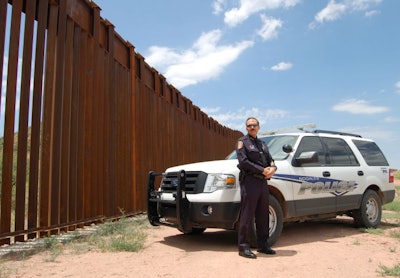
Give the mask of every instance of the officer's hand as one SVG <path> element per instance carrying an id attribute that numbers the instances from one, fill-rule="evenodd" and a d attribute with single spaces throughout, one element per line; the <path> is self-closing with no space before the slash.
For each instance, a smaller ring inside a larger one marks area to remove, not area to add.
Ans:
<path id="1" fill-rule="evenodd" d="M 276 170 L 276 168 L 274 167 L 267 167 L 265 168 L 264 169 L 263 174 L 267 179 L 271 178 L 274 174 Z"/>

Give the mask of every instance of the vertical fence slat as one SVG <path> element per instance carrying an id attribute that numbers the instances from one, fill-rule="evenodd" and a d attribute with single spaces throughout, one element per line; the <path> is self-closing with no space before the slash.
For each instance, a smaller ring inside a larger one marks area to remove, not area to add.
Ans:
<path id="1" fill-rule="evenodd" d="M 77 147 L 77 177 L 76 182 L 77 194 L 76 198 L 77 218 L 80 219 L 85 219 L 84 203 L 93 196 L 85 196 L 84 193 L 85 192 L 84 175 L 83 169 L 85 169 L 84 161 L 83 159 L 85 151 L 84 146 L 85 148 L 84 139 L 85 129 L 90 127 L 86 125 L 85 120 L 85 115 L 84 110 L 88 101 L 91 101 L 86 97 L 87 71 L 87 41 L 88 37 L 84 32 L 80 32 L 80 42 L 78 42 L 80 45 L 80 60 L 78 73 L 79 75 L 79 83 L 77 99 L 78 103 L 77 118 L 77 141 L 76 139 Z"/>
<path id="2" fill-rule="evenodd" d="M 53 110 L 55 73 L 56 59 L 55 55 L 56 51 L 56 41 L 57 23 L 58 7 L 52 2 L 49 6 L 47 39 L 46 58 L 44 89 L 43 118 L 43 131 L 42 136 L 41 175 L 40 198 L 40 227 L 50 227 L 50 217 L 52 201 L 50 197 L 51 192 L 50 187 L 52 179 L 52 170 L 51 166 L 53 145 Z M 41 234 L 47 235 L 48 231 L 44 230 Z"/>
<path id="3" fill-rule="evenodd" d="M 37 28 L 36 41 L 35 65 L 34 74 L 33 97 L 32 112 L 31 141 L 30 163 L 29 176 L 29 187 L 28 210 L 28 230 L 32 230 L 38 226 L 38 193 L 40 149 L 41 144 L 40 141 L 41 119 L 42 99 L 44 60 L 45 38 L 47 23 L 47 17 L 48 5 L 47 0 L 40 0 L 38 4 Z M 28 238 L 35 238 L 37 233 L 33 232 L 33 233 L 28 234 Z"/>
<path id="4" fill-rule="evenodd" d="M 87 104 L 91 106 L 92 112 L 92 118 L 87 118 L 86 123 L 93 127 L 87 131 L 86 142 L 86 146 L 91 149 L 85 157 L 85 166 L 87 174 L 86 177 L 86 181 L 93 185 L 90 192 L 95 197 L 91 199 L 91 215 L 96 215 L 101 211 L 100 207 L 100 203 L 103 199 L 99 197 L 102 191 L 102 186 L 100 182 L 103 178 L 103 171 L 97 174 L 96 168 L 99 168 L 99 165 L 102 165 L 103 157 L 100 152 L 100 147 L 104 139 L 100 134 L 103 124 L 101 104 L 102 95 L 101 86 L 103 78 L 101 75 L 102 65 L 102 51 L 97 44 L 97 40 L 93 40 L 93 55 L 94 59 L 93 66 L 93 90 L 88 97 L 93 100 Z"/>
<path id="5" fill-rule="evenodd" d="M 79 116 L 78 118 L 79 110 L 79 92 L 80 76 L 81 54 L 80 46 L 81 33 L 81 29 L 75 24 L 73 34 L 73 61 L 72 68 L 73 66 L 72 80 L 71 113 L 71 124 L 70 147 L 70 170 L 69 199 L 69 220 L 73 222 L 78 220 L 78 176 L 78 166 L 79 168 L 78 159 L 78 148 L 79 134 L 78 130 L 79 124 Z"/>
<path id="6" fill-rule="evenodd" d="M 64 89 L 62 107 L 62 126 L 61 149 L 61 164 L 60 197 L 60 224 L 66 224 L 69 220 L 69 203 L 70 199 L 69 192 L 69 186 L 71 182 L 70 170 L 71 168 L 71 126 L 72 80 L 73 70 L 73 38 L 74 24 L 72 20 L 68 18 L 66 28 L 65 53 L 65 70 L 64 74 L 65 76 L 63 84 Z M 65 232 L 67 229 L 64 229 Z"/>
<path id="7" fill-rule="evenodd" d="M 109 176 L 108 181 L 107 192 L 106 194 L 111 197 L 105 199 L 105 202 L 107 215 L 114 215 L 114 200 L 115 196 L 114 187 L 114 180 L 115 170 L 114 172 L 115 160 L 114 154 L 115 152 L 115 129 L 114 125 L 115 121 L 115 100 L 116 96 L 115 87 L 115 73 L 114 46 L 114 41 L 115 37 L 114 26 L 109 22 L 107 27 L 108 37 L 108 62 L 107 60 L 108 67 L 107 76 L 108 84 L 106 85 L 106 89 L 108 94 L 107 98 L 109 115 L 108 113 L 107 123 L 109 130 L 108 142 L 107 146 L 109 151 L 108 158 L 108 170 L 109 168 L 108 174 Z"/>
<path id="8" fill-rule="evenodd" d="M 20 96 L 20 107 L 18 135 L 17 167 L 16 188 L 16 197 L 15 201 L 16 205 L 15 214 L 15 231 L 21 231 L 24 229 L 25 221 L 26 179 L 27 175 L 28 127 L 29 105 L 30 95 L 31 73 L 31 62 L 32 64 L 34 20 L 36 9 L 36 3 L 29 1 L 26 4 L 26 10 L 25 25 L 22 64 L 21 89 Z M 17 241 L 21 241 L 25 238 L 22 236 L 16 238 Z"/>
<path id="9" fill-rule="evenodd" d="M 17 78 L 18 62 L 21 18 L 22 6 L 22 0 L 18 1 L 14 1 L 13 5 L 11 22 L 10 41 L 7 78 L 7 85 L 5 109 L 5 116 L 4 135 L 2 175 L 1 204 L 1 217 L 0 232 L 11 232 L 11 208 L 12 198 L 13 176 L 13 163 L 14 133 L 15 113 Z M 2 243 L 8 243 L 9 239 L 1 242 Z"/>
<path id="10" fill-rule="evenodd" d="M 96 198 L 92 198 L 92 181 L 93 173 L 88 169 L 88 165 L 90 165 L 91 158 L 94 154 L 93 150 L 93 146 L 91 143 L 92 138 L 96 138 L 93 135 L 93 130 L 97 128 L 94 126 L 95 120 L 93 116 L 93 103 L 95 103 L 97 98 L 95 98 L 93 90 L 96 82 L 94 82 L 94 73 L 96 69 L 95 64 L 95 41 L 93 38 L 89 38 L 87 48 L 88 46 L 87 59 L 87 74 L 84 115 L 84 121 L 85 125 L 91 127 L 91 128 L 84 129 L 84 133 L 82 138 L 84 146 L 85 152 L 83 161 L 85 170 L 83 173 L 83 178 L 84 190 L 83 194 L 86 196 L 85 201 L 83 205 L 84 209 L 84 214 L 86 218 L 95 216 L 95 212 L 93 210 L 93 204 Z"/>
<path id="11" fill-rule="evenodd" d="M 133 45 L 129 43 L 128 46 L 130 50 L 130 78 L 131 96 L 130 100 L 131 116 L 131 122 L 128 127 L 131 132 L 132 137 L 129 143 L 132 149 L 130 153 L 132 162 L 130 168 L 128 168 L 132 177 L 132 193 L 131 198 L 133 203 L 132 206 L 134 211 L 137 211 L 139 209 L 138 205 L 137 196 L 135 193 L 137 190 L 137 181 L 135 173 L 136 165 L 137 161 L 136 160 L 136 132 L 135 128 L 136 122 L 136 109 L 135 111 L 136 103 L 136 89 L 137 91 L 136 82 L 137 70 L 135 49 Z"/>
<path id="12" fill-rule="evenodd" d="M 96 147 L 92 162 L 93 164 L 92 171 L 93 174 L 98 173 L 92 184 L 97 185 L 97 204 L 96 211 L 98 215 L 105 215 L 105 204 L 104 199 L 106 195 L 105 191 L 108 184 L 108 164 L 106 163 L 108 160 L 108 150 L 107 146 L 109 133 L 109 127 L 107 124 L 106 118 L 108 114 L 108 108 L 106 100 L 106 86 L 107 58 L 104 49 L 99 48 L 97 52 L 98 58 L 97 76 L 100 84 L 96 89 L 94 93 L 96 94 L 97 104 L 95 107 L 96 112 L 95 114 L 98 118 L 96 126 L 97 127 L 96 134 L 96 139 L 93 137 L 93 143 Z"/>
<path id="13" fill-rule="evenodd" d="M 59 0 L 57 22 L 56 46 L 55 83 L 53 99 L 53 119 L 52 126 L 53 134 L 52 138 L 53 144 L 52 153 L 51 182 L 50 187 L 51 185 L 51 207 L 50 218 L 51 226 L 57 226 L 60 222 L 60 202 L 61 180 L 60 176 L 61 168 L 61 149 L 62 127 L 62 105 L 64 94 L 64 88 L 63 84 L 65 61 L 65 45 L 66 23 L 66 0 Z M 50 233 L 58 233 L 57 229 L 56 229 Z"/>

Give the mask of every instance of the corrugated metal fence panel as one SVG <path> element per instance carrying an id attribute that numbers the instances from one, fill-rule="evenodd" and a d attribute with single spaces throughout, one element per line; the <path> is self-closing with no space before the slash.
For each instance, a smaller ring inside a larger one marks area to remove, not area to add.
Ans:
<path id="1" fill-rule="evenodd" d="M 135 52 L 134 46 L 124 40 L 116 33 L 113 24 L 100 18 L 100 9 L 95 3 L 84 0 L 39 0 L 35 1 L 13 0 L 0 0 L 0 73 L 5 69 L 7 76 L 6 91 L 0 91 L 7 101 L 0 104 L 5 110 L 2 154 L 0 199 L 1 203 L 0 245 L 66 231 L 105 219 L 119 217 L 122 211 L 128 215 L 146 210 L 146 184 L 149 170 L 164 171 L 168 166 L 197 161 L 223 158 L 231 150 L 241 133 L 222 126 L 204 113 L 155 70 L 149 66 L 141 55 Z M 8 53 L 7 64 L 2 58 Z M 18 68 L 18 60 L 22 60 L 22 67 Z M 17 87 L 19 77 L 22 83 Z"/>

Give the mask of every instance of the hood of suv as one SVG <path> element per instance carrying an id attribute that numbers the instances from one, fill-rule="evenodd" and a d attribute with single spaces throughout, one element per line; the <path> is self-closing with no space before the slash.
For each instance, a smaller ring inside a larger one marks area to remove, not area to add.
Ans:
<path id="1" fill-rule="evenodd" d="M 168 168 L 165 172 L 177 172 L 182 170 L 189 171 L 203 171 L 209 173 L 235 173 L 240 171 L 237 167 L 238 162 L 237 159 L 229 159 L 227 160 L 219 160 L 202 162 L 180 165 Z"/>

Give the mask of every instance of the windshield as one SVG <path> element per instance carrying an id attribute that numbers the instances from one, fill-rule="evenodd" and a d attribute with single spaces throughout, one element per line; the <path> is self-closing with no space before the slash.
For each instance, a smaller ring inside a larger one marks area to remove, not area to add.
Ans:
<path id="1" fill-rule="evenodd" d="M 285 144 L 292 145 L 293 147 L 298 137 L 297 135 L 272 135 L 270 136 L 262 137 L 258 138 L 260 139 L 266 143 L 268 147 L 272 157 L 275 160 L 284 160 L 289 155 L 283 151 L 282 148 Z M 236 151 L 235 150 L 229 154 L 225 159 L 237 159 Z"/>

